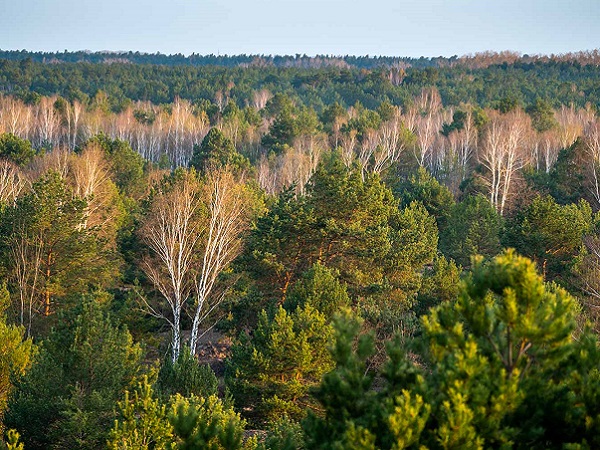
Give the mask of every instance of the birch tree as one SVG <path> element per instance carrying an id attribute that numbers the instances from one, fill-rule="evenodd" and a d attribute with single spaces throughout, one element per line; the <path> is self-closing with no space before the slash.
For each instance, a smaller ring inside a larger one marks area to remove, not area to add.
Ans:
<path id="1" fill-rule="evenodd" d="M 146 302 L 150 313 L 168 322 L 172 331 L 171 345 L 173 363 L 177 360 L 181 347 L 181 318 L 186 309 L 186 301 L 193 299 L 191 314 L 193 321 L 189 344 L 191 352 L 195 354 L 203 323 L 218 307 L 223 297 L 215 293 L 219 275 L 241 251 L 241 235 L 248 226 L 248 204 L 243 183 L 237 181 L 229 168 L 208 171 L 204 180 L 198 181 L 194 173 L 186 172 L 182 178 L 170 186 L 166 186 L 154 199 L 140 231 L 142 239 L 150 249 L 150 254 L 142 260 L 142 269 L 168 304 L 168 315 Z"/>
<path id="2" fill-rule="evenodd" d="M 585 139 L 585 150 L 588 157 L 586 160 L 588 167 L 586 168 L 590 179 L 591 177 L 590 191 L 595 204 L 595 208 L 600 208 L 600 121 L 597 121 L 591 124 L 586 128 Z"/>
<path id="3" fill-rule="evenodd" d="M 195 354 L 200 333 L 200 326 L 221 302 L 223 296 L 215 296 L 215 287 L 218 277 L 239 254 L 242 247 L 242 235 L 249 225 L 249 204 L 244 184 L 236 180 L 232 172 L 228 168 L 209 171 L 203 186 L 203 197 L 207 213 L 205 223 L 201 227 L 204 231 L 200 245 L 200 252 L 201 258 L 194 269 L 194 288 L 195 300 L 192 329 L 189 345 L 192 354 Z"/>
<path id="4" fill-rule="evenodd" d="M 16 165 L 10 161 L 2 159 L 0 162 L 0 205 L 14 205 L 15 202 L 25 185 L 25 179 Z"/>
<path id="5" fill-rule="evenodd" d="M 508 200 L 512 193 L 513 184 L 519 170 L 523 168 L 528 162 L 526 147 L 527 140 L 531 127 L 528 117 L 520 111 L 504 115 L 497 115 L 493 117 L 485 130 L 479 153 L 479 161 L 487 170 L 484 179 L 488 183 L 490 202 L 502 216 Z"/>
<path id="6" fill-rule="evenodd" d="M 197 183 L 192 175 L 186 174 L 185 178 L 168 189 L 165 189 L 156 196 L 140 230 L 142 239 L 152 252 L 142 262 L 142 269 L 169 305 L 171 315 L 166 315 L 160 310 L 147 305 L 153 315 L 167 321 L 172 330 L 171 346 L 173 363 L 178 359 L 181 346 L 181 315 L 185 304 L 194 286 L 194 264 L 195 250 L 202 231 L 198 216 L 200 209 L 199 193 Z"/>

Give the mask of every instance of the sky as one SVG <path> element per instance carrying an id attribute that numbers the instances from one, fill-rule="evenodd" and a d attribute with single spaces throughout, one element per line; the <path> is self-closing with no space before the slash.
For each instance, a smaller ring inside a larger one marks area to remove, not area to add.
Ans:
<path id="1" fill-rule="evenodd" d="M 529 54 L 553 54 L 600 48 L 600 0 L 276 0 L 0 0 L 0 50 L 59 51 L 69 50 L 159 52 L 169 54 L 297 54 L 420 56 L 443 56 L 462 55 L 489 50 L 495 51 L 508 50 Z"/>

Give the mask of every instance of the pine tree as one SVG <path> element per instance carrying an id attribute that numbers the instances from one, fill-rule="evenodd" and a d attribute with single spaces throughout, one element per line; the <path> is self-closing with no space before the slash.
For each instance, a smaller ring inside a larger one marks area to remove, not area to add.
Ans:
<path id="1" fill-rule="evenodd" d="M 5 313 L 10 303 L 9 293 L 5 285 L 0 285 L 0 436 L 4 430 L 3 418 L 8 402 L 9 398 L 13 391 L 14 387 L 14 382 L 23 376 L 30 367 L 35 354 L 36 349 L 31 339 L 32 338 L 24 339 L 24 328 L 8 324 Z"/>
<path id="2" fill-rule="evenodd" d="M 332 336 L 332 329 L 325 316 L 309 304 L 297 307 L 291 314 L 280 306 L 272 319 L 263 311 L 252 337 L 242 334 L 238 343 L 233 347 L 231 360 L 228 367 L 227 383 L 233 394 L 239 408 L 249 409 L 247 415 L 257 422 L 272 420 L 285 414 L 294 419 L 298 419 L 304 416 L 306 408 L 315 405 L 309 394 L 310 388 L 318 383 L 322 375 L 328 371 L 331 366 L 331 360 L 327 348 Z"/>

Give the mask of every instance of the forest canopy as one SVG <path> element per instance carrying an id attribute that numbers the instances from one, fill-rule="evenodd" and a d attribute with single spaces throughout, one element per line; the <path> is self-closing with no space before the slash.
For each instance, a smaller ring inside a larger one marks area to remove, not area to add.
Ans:
<path id="1" fill-rule="evenodd" d="M 241 55 L 237 56 L 1 51 L 0 60 L 0 448 L 17 449 L 366 449 L 599 448 L 600 427 L 599 275 L 600 271 L 600 63 L 597 51 L 548 56 L 489 53 L 448 58 Z"/>

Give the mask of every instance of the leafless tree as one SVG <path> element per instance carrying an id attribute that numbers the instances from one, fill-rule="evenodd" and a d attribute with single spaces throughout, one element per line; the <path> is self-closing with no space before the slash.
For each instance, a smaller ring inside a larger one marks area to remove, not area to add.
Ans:
<path id="1" fill-rule="evenodd" d="M 151 250 L 151 254 L 142 261 L 142 268 L 157 289 L 166 300 L 170 308 L 170 317 L 158 309 L 146 304 L 152 314 L 167 321 L 171 325 L 172 335 L 172 361 L 176 361 L 179 355 L 181 346 L 181 316 L 184 305 L 194 287 L 194 261 L 197 244 L 203 231 L 198 217 L 200 206 L 197 182 L 188 175 L 182 182 L 178 183 L 169 190 L 159 193 L 154 200 L 151 209 L 143 223 L 140 233 L 143 240 Z"/>
<path id="2" fill-rule="evenodd" d="M 256 174 L 256 178 L 259 185 L 267 194 L 272 195 L 277 194 L 278 190 L 277 189 L 277 178 L 276 173 L 272 170 L 271 165 L 268 158 L 264 154 L 260 159 L 257 165 Z"/>
<path id="3" fill-rule="evenodd" d="M 78 100 L 75 100 L 71 103 L 67 103 L 66 110 L 66 121 L 67 129 L 66 131 L 67 137 L 66 141 L 69 149 L 73 150 L 76 146 L 78 142 L 78 135 L 79 137 L 81 123 L 83 119 L 84 107 Z"/>
<path id="4" fill-rule="evenodd" d="M 253 96 L 252 105 L 256 110 L 260 110 L 264 108 L 271 97 L 272 99 L 272 94 L 266 89 L 262 89 L 253 92 Z"/>
<path id="5" fill-rule="evenodd" d="M 111 179 L 111 169 L 105 157 L 104 151 L 97 144 L 88 144 L 79 155 L 71 154 L 69 165 L 69 174 L 68 179 L 72 185 L 74 194 L 86 200 L 87 204 L 84 227 L 95 227 L 98 231 L 98 236 L 102 238 L 108 248 L 116 249 L 118 222 L 121 212 L 119 205 L 119 196 L 117 187 Z"/>
<path id="6" fill-rule="evenodd" d="M 424 89 L 413 107 L 409 109 L 407 121 L 407 127 L 415 132 L 417 139 L 417 144 L 414 148 L 415 153 L 415 157 L 419 165 L 423 167 L 427 165 L 431 162 L 431 157 L 435 143 L 443 122 L 441 97 L 435 88 Z"/>
<path id="7" fill-rule="evenodd" d="M 577 138 L 583 134 L 584 127 L 585 125 L 582 120 L 582 116 L 578 112 L 573 106 L 568 107 L 563 104 L 560 109 L 555 112 L 555 117 L 559 125 L 558 130 L 558 135 L 560 142 L 560 148 L 567 148 L 573 144 Z"/>
<path id="8" fill-rule="evenodd" d="M 59 173 L 63 178 L 67 179 L 69 172 L 69 167 L 72 154 L 67 148 L 56 148 L 51 151 L 35 158 L 29 165 L 27 168 L 27 175 L 31 182 L 32 182 L 48 171 L 53 170 Z"/>
<path id="9" fill-rule="evenodd" d="M 52 148 L 59 145 L 60 127 L 60 117 L 54 106 L 56 98 L 52 97 L 42 97 L 36 108 L 36 126 L 37 130 L 35 143 L 38 148 L 48 144 Z"/>
<path id="10" fill-rule="evenodd" d="M 410 140 L 410 131 L 403 125 L 400 113 L 398 109 L 393 118 L 383 124 L 378 131 L 378 144 L 375 150 L 372 171 L 378 175 L 398 161 L 403 152 L 405 151 Z"/>
<path id="11" fill-rule="evenodd" d="M 342 160 L 347 167 L 351 167 L 353 162 L 355 158 L 355 151 L 357 144 L 357 132 L 354 128 L 348 132 L 343 134 L 340 143 L 342 154 Z"/>
<path id="12" fill-rule="evenodd" d="M 12 267 L 11 276 L 18 291 L 19 303 L 20 307 L 19 312 L 19 316 L 20 324 L 25 327 L 28 335 L 30 335 L 33 316 L 44 306 L 39 303 L 40 278 L 39 278 L 43 254 L 44 243 L 41 235 L 29 235 L 24 224 L 16 223 L 10 239 L 10 252 Z"/>
<path id="13" fill-rule="evenodd" d="M 13 205 L 19 195 L 25 186 L 25 179 L 16 165 L 9 161 L 5 160 L 0 160 L 0 204 Z"/>
<path id="14" fill-rule="evenodd" d="M 584 237 L 584 243 L 586 250 L 583 259 L 576 269 L 577 277 L 577 282 L 580 288 L 585 295 L 582 299 L 584 305 L 587 310 L 587 319 L 593 323 L 597 332 L 600 321 L 600 237 L 594 234 Z"/>
<path id="15" fill-rule="evenodd" d="M 23 102 L 11 96 L 5 96 L 0 98 L 0 126 L 4 132 L 7 132 L 23 138 L 31 138 L 30 133 L 32 126 L 32 109 L 24 104 Z"/>
<path id="16" fill-rule="evenodd" d="M 528 156 L 526 146 L 527 139 L 531 129 L 530 119 L 521 110 L 504 115 L 494 114 L 485 130 L 482 144 L 479 150 L 479 161 L 488 170 L 484 177 L 489 187 L 490 193 L 490 201 L 502 216 L 504 213 L 507 202 L 512 193 L 511 189 L 515 178 L 520 170 L 528 163 Z"/>
<path id="17" fill-rule="evenodd" d="M 558 132 L 554 129 L 550 129 L 540 134 L 535 145 L 536 153 L 534 156 L 535 165 L 537 170 L 543 170 L 548 174 L 557 160 L 561 145 Z"/>
<path id="18" fill-rule="evenodd" d="M 442 162 L 442 166 L 446 176 L 445 184 L 454 192 L 458 194 L 458 189 L 461 182 L 466 178 L 473 155 L 477 147 L 477 131 L 473 123 L 471 112 L 469 111 L 464 122 L 464 126 L 462 130 L 455 130 L 450 133 L 446 139 L 442 139 L 440 145 L 445 147 L 444 158 Z"/>
<path id="19" fill-rule="evenodd" d="M 585 135 L 585 146 L 587 157 L 585 163 L 587 171 L 590 175 L 591 180 L 590 187 L 591 194 L 595 202 L 595 209 L 600 208 L 600 121 L 597 120 L 586 128 Z"/>
<path id="20" fill-rule="evenodd" d="M 226 168 L 210 170 L 203 187 L 203 198 L 208 214 L 202 227 L 203 231 L 202 237 L 199 243 L 201 259 L 194 268 L 194 280 L 195 308 L 189 345 L 192 354 L 195 354 L 200 332 L 200 326 L 220 303 L 223 297 L 215 295 L 215 285 L 219 276 L 240 252 L 242 244 L 242 235 L 249 225 L 248 203 L 244 184 L 236 179 L 231 171 Z"/>

